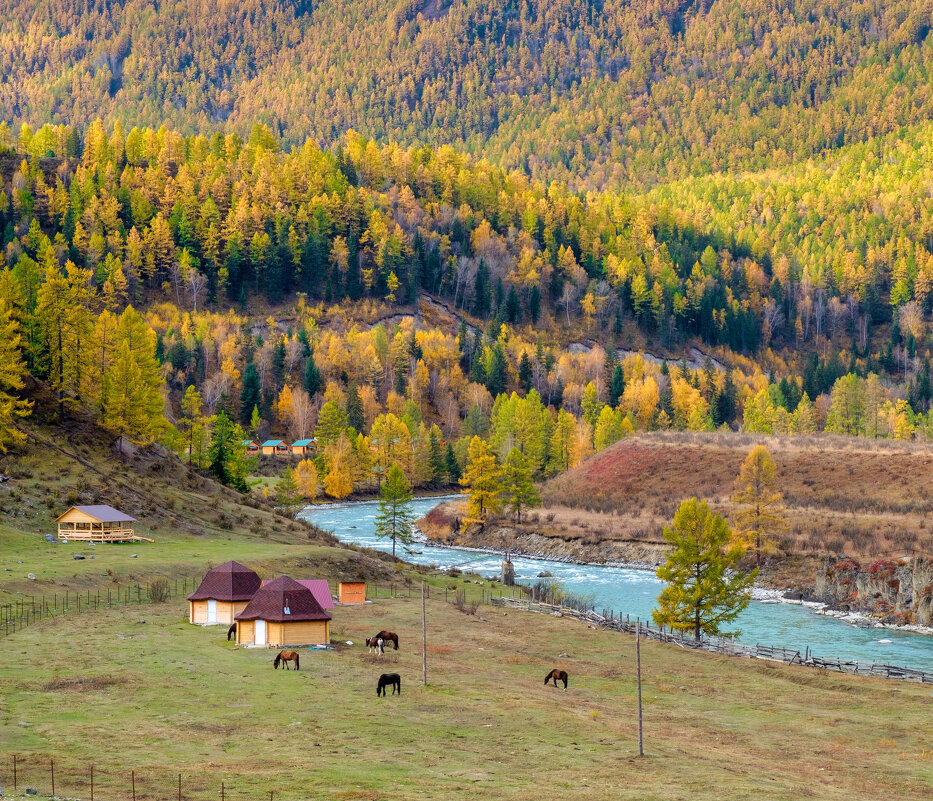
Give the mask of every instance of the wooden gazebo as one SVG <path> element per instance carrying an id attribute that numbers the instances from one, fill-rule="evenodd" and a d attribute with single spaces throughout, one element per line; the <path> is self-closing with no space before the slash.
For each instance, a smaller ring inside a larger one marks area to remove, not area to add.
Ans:
<path id="1" fill-rule="evenodd" d="M 86 506 L 74 506 L 57 518 L 58 538 L 65 541 L 111 542 L 141 541 L 152 542 L 151 539 L 135 535 L 134 527 L 136 519 L 108 505 L 88 505 Z"/>

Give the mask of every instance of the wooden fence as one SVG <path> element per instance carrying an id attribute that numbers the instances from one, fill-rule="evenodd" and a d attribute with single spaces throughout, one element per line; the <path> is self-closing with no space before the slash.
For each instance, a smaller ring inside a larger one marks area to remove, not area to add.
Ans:
<path id="1" fill-rule="evenodd" d="M 638 624 L 643 637 L 684 647 L 749 658 L 756 658 L 861 675 L 868 675 L 933 684 L 933 673 L 905 667 L 821 657 L 811 654 L 808 647 L 803 651 L 781 647 L 758 644 L 752 645 L 739 643 L 729 638 L 703 638 L 699 640 L 670 629 L 650 627 L 642 621 L 632 621 L 629 616 L 623 618 L 605 610 L 600 614 L 594 610 L 580 611 L 553 604 L 529 600 L 504 597 L 491 597 L 491 604 L 533 612 L 564 615 L 604 628 L 634 634 Z"/>

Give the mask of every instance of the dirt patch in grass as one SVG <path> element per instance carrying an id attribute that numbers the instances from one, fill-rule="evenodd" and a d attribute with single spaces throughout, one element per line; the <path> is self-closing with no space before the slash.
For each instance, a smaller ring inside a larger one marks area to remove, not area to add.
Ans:
<path id="1" fill-rule="evenodd" d="M 42 691 L 47 692 L 70 691 L 85 692 L 93 692 L 128 683 L 128 679 L 124 676 L 104 675 L 92 676 L 56 677 L 49 680 L 42 685 Z"/>

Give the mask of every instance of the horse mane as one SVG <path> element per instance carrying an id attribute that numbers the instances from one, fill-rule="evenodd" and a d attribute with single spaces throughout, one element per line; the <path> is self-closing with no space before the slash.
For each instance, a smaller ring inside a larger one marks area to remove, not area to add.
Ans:
<path id="1" fill-rule="evenodd" d="M 274 667 L 277 669 L 280 663 L 281 659 L 281 653 L 279 653 L 275 658 L 274 663 Z"/>

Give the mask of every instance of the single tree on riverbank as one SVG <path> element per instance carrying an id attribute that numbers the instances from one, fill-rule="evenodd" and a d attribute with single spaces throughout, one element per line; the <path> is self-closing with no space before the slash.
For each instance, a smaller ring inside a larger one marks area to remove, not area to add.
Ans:
<path id="1" fill-rule="evenodd" d="M 658 609 L 651 611 L 654 622 L 682 631 L 692 631 L 698 641 L 702 635 L 727 635 L 735 632 L 724 631 L 723 626 L 732 622 L 749 603 L 751 588 L 758 573 L 757 569 L 747 574 L 734 571 L 745 550 L 740 543 L 730 543 L 732 537 L 728 523 L 723 517 L 712 512 L 706 502 L 692 498 L 683 502 L 675 515 L 672 525 L 664 529 L 664 537 L 673 548 L 667 560 L 655 573 L 668 584 L 658 597 Z"/>
<path id="2" fill-rule="evenodd" d="M 505 508 L 515 516 L 517 522 L 521 522 L 522 510 L 539 505 L 542 500 L 534 484 L 532 467 L 528 460 L 518 448 L 514 446 L 509 453 L 503 468 L 500 491 Z"/>
<path id="3" fill-rule="evenodd" d="M 404 545 L 409 545 L 413 542 L 412 527 L 414 516 L 411 505 L 413 495 L 411 487 L 404 474 L 397 464 L 393 464 L 390 468 L 380 490 L 379 512 L 376 517 L 376 533 L 378 537 L 392 539 L 392 552 L 395 557 L 396 543 L 400 542 Z"/>
<path id="4" fill-rule="evenodd" d="M 500 480 L 501 474 L 494 454 L 488 444 L 478 436 L 473 436 L 468 449 L 468 459 L 465 472 L 458 482 L 466 488 L 463 492 L 469 495 L 467 519 L 484 523 L 489 513 L 496 513 L 500 507 Z"/>
<path id="5" fill-rule="evenodd" d="M 786 529 L 782 494 L 777 488 L 777 467 L 767 448 L 763 445 L 757 445 L 749 452 L 736 479 L 733 502 L 739 506 L 734 515 L 736 530 L 740 540 L 755 551 L 756 567 L 760 569 L 762 555 L 777 551 L 777 535 Z"/>

